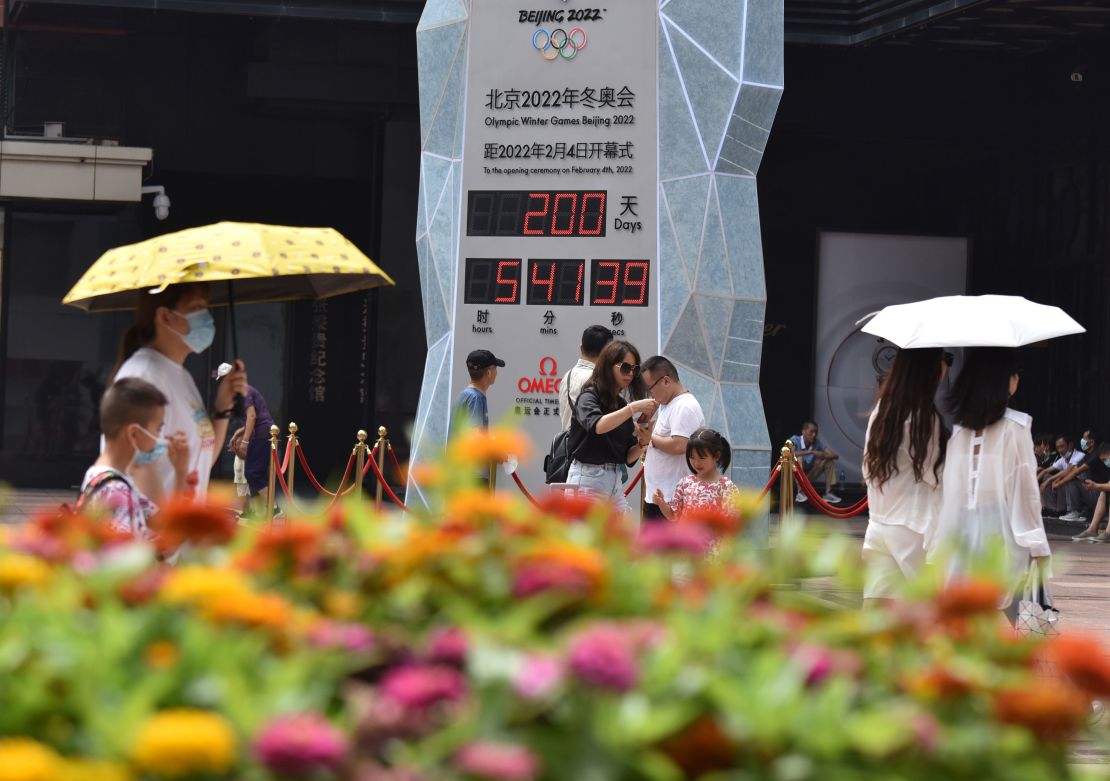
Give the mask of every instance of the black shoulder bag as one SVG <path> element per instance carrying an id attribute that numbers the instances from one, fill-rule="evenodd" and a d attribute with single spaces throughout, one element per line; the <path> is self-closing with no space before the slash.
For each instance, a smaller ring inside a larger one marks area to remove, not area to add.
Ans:
<path id="1" fill-rule="evenodd" d="M 544 458 L 545 483 L 549 484 L 566 482 L 573 457 L 585 440 L 584 436 L 574 437 L 575 428 L 581 429 L 576 417 L 576 403 L 571 398 L 568 385 L 568 400 L 573 414 L 570 429 L 559 431 L 553 438 L 548 455 Z M 570 372 L 564 377 L 564 382 L 569 382 Z M 578 439 L 574 443 L 571 439 Z"/>

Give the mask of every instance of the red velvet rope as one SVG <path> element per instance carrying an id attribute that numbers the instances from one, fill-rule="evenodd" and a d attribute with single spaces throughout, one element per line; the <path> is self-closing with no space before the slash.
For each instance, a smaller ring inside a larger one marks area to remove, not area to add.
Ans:
<path id="1" fill-rule="evenodd" d="M 846 508 L 838 508 L 828 504 L 819 496 L 805 474 L 804 470 L 796 462 L 795 467 L 795 476 L 798 484 L 817 509 L 827 516 L 839 519 L 847 519 L 860 514 L 868 508 L 867 498 L 865 497 L 855 504 Z"/>
<path id="2" fill-rule="evenodd" d="M 644 475 L 644 469 L 643 466 L 630 483 L 624 490 L 624 495 L 626 496 L 630 495 Z"/>
<path id="3" fill-rule="evenodd" d="M 397 458 L 394 448 L 390 444 L 387 449 L 391 458 L 393 464 L 399 478 L 404 478 L 404 472 Z"/>
<path id="4" fill-rule="evenodd" d="M 287 440 L 283 462 L 279 471 L 283 475 L 288 473 L 292 455 L 291 451 L 293 447 L 293 439 Z"/>
<path id="5" fill-rule="evenodd" d="M 272 461 L 276 477 L 281 489 L 287 498 L 291 507 L 300 514 L 301 510 L 297 506 L 286 482 L 282 471 L 278 469 L 279 466 L 277 453 L 275 449 L 271 448 L 272 457 Z M 268 497 L 268 501 L 273 502 L 276 497 Z"/>
<path id="6" fill-rule="evenodd" d="M 372 457 L 368 462 L 386 493 L 393 502 L 404 511 L 408 511 L 408 509 L 392 490 L 381 471 L 376 462 Z"/>
<path id="7" fill-rule="evenodd" d="M 769 492 L 780 475 L 781 471 L 781 465 L 776 465 L 771 474 L 769 480 L 758 496 L 758 500 L 762 500 Z"/>
<path id="8" fill-rule="evenodd" d="M 538 509 L 539 505 L 534 498 L 528 491 L 517 473 L 514 471 L 511 476 L 519 489 L 529 502 Z"/>

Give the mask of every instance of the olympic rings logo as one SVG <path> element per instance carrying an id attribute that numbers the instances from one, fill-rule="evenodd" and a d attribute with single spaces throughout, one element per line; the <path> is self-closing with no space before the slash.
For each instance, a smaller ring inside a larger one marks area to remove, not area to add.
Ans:
<path id="1" fill-rule="evenodd" d="M 568 61 L 574 59 L 580 50 L 585 49 L 587 42 L 587 33 L 580 27 L 575 27 L 568 32 L 561 28 L 557 28 L 549 32 L 541 27 L 533 33 L 531 40 L 532 45 L 540 54 L 544 60 L 551 61 L 561 58 Z"/>

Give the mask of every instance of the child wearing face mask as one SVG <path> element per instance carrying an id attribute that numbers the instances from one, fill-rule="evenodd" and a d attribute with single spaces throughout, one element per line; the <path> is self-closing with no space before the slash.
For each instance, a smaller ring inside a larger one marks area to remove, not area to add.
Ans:
<path id="1" fill-rule="evenodd" d="M 100 404 L 100 422 L 104 437 L 104 447 L 100 456 L 86 472 L 76 508 L 101 515 L 116 529 L 147 539 L 152 537 L 147 521 L 157 510 L 157 506 L 137 488 L 127 472 L 137 465 L 149 465 L 164 460 L 170 465 L 175 476 L 175 486 L 178 491 L 184 490 L 189 459 L 189 448 L 183 432 L 176 432 L 170 439 L 162 435 L 167 400 L 164 394 L 151 384 L 138 378 L 129 377 L 116 380 L 105 393 Z"/>

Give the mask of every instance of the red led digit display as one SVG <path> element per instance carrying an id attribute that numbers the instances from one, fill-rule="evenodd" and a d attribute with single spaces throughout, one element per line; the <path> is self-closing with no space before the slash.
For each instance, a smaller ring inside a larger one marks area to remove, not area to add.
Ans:
<path id="1" fill-rule="evenodd" d="M 465 266 L 464 287 L 464 304 L 517 304 L 520 300 L 521 259 L 467 258 Z"/>
<path id="2" fill-rule="evenodd" d="M 631 260 L 606 260 L 594 259 L 591 268 L 590 304 L 601 306 L 647 306 L 649 302 L 650 263 L 647 259 Z"/>
<path id="3" fill-rule="evenodd" d="M 526 303 L 532 305 L 566 305 L 575 306 L 583 304 L 583 288 L 585 259 L 531 259 L 529 263 L 530 271 L 526 299 Z"/>
<path id="4" fill-rule="evenodd" d="M 607 191 L 468 191 L 467 220 L 467 236 L 555 236 L 582 237 L 605 236 L 605 226 Z"/>

